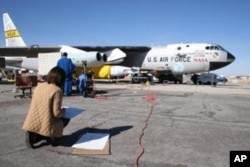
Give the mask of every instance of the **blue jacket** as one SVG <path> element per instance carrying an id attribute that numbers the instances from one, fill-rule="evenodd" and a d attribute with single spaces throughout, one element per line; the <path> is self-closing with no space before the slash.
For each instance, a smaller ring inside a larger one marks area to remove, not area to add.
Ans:
<path id="1" fill-rule="evenodd" d="M 66 80 L 72 80 L 73 78 L 73 74 L 75 70 L 75 66 L 72 62 L 70 58 L 64 57 L 62 57 L 62 58 L 58 60 L 57 65 L 57 66 L 61 68 L 65 71 L 66 75 Z"/>

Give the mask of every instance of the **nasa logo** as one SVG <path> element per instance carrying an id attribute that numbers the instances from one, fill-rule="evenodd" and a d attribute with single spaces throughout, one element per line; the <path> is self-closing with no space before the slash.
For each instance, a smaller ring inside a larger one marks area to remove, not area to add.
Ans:
<path id="1" fill-rule="evenodd" d="M 219 57 L 217 52 L 216 51 L 213 55 L 214 60 L 215 59 L 218 59 Z"/>

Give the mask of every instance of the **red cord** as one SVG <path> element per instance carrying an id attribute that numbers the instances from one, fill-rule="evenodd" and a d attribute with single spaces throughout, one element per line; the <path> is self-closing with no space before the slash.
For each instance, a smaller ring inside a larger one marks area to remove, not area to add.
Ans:
<path id="1" fill-rule="evenodd" d="M 145 122 L 144 127 L 143 127 L 140 135 L 138 140 L 138 144 L 141 149 L 141 151 L 139 155 L 137 157 L 135 163 L 135 167 L 139 167 L 139 161 L 140 157 L 144 154 L 144 149 L 145 151 L 143 144 L 142 146 L 142 141 L 141 141 L 144 134 L 144 131 L 147 127 L 148 123 L 153 111 L 154 105 L 158 104 L 157 103 L 153 103 L 151 106 L 151 108 L 147 118 L 144 122 Z M 155 101 L 155 95 L 151 94 L 152 95 L 149 95 L 145 97 L 142 98 L 148 102 L 152 102 L 151 103 Z"/>

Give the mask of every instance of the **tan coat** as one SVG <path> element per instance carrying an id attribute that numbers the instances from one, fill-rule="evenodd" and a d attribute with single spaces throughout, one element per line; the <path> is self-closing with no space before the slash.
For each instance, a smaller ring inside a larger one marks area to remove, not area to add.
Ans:
<path id="1" fill-rule="evenodd" d="M 55 85 L 46 83 L 41 83 L 35 88 L 33 94 L 31 104 L 24 123 L 23 126 L 23 130 L 37 133 L 44 136 L 53 137 L 58 137 L 62 136 L 63 132 L 63 124 L 61 119 L 64 115 L 64 110 L 61 109 L 63 94 L 61 89 Z"/>

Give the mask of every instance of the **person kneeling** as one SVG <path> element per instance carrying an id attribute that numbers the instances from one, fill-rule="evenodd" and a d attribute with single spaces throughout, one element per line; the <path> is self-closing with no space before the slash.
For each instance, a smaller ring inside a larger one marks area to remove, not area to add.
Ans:
<path id="1" fill-rule="evenodd" d="M 65 73 L 63 69 L 59 67 L 54 67 L 49 71 L 46 82 L 38 84 L 36 88 L 34 89 L 30 106 L 22 128 L 22 129 L 26 131 L 26 146 L 29 148 L 35 148 L 34 144 L 42 140 L 49 142 L 53 146 L 57 145 L 56 144 L 55 138 L 63 136 L 63 128 L 68 124 L 70 120 L 64 117 L 65 109 L 62 108 L 63 91 L 62 90 L 64 84 L 65 78 Z"/>

